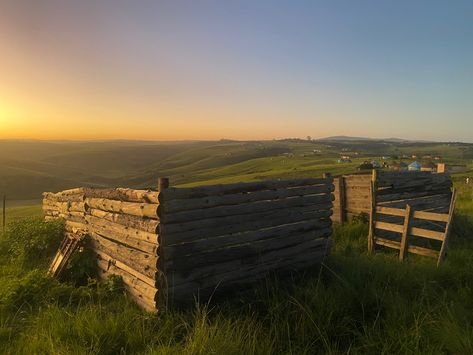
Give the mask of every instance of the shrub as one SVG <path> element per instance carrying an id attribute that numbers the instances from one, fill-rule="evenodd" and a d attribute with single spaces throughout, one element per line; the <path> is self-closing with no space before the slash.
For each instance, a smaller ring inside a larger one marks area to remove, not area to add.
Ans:
<path id="1" fill-rule="evenodd" d="M 16 221 L 9 224 L 2 241 L 2 247 L 8 251 L 8 256 L 21 266 L 27 269 L 32 269 L 36 267 L 43 267 L 48 264 L 56 251 L 63 237 L 64 226 L 62 221 L 45 222 L 38 218 L 29 218 Z"/>

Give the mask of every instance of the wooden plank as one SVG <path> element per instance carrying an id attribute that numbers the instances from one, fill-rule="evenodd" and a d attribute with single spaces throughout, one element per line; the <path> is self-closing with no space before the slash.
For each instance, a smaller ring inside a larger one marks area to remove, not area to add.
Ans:
<path id="1" fill-rule="evenodd" d="M 213 196 L 208 196 L 200 198 L 186 199 L 185 201 L 179 200 L 172 200 L 162 204 L 163 212 L 167 213 L 178 212 L 223 206 L 243 204 L 252 202 L 272 200 L 279 200 L 293 197 L 314 195 L 323 194 L 327 194 L 333 191 L 334 185 L 326 185 L 306 186 L 290 188 L 281 188 L 273 190 L 269 190 L 250 192 L 245 192 L 234 194 L 219 195 Z"/>
<path id="2" fill-rule="evenodd" d="M 242 183 L 216 185 L 185 188 L 178 188 L 172 187 L 160 192 L 159 199 L 163 198 L 169 201 L 176 199 L 184 199 L 208 197 L 218 195 L 233 194 L 242 192 L 246 192 L 268 190 L 272 190 L 280 188 L 286 188 L 316 185 L 329 185 L 333 184 L 333 178 L 310 178 L 308 179 L 278 180 L 272 180 Z"/>
<path id="3" fill-rule="evenodd" d="M 445 237 L 445 233 L 444 232 L 440 232 L 429 230 L 422 228 L 412 227 L 410 233 L 411 235 L 435 240 L 443 241 Z"/>
<path id="4" fill-rule="evenodd" d="M 449 219 L 448 219 L 446 227 L 442 245 L 439 254 L 437 264 L 438 267 L 442 263 L 445 257 L 446 251 L 448 246 L 448 242 L 451 230 L 455 207 L 457 195 L 455 188 L 452 193 L 452 196 L 450 204 L 449 213 Z"/>
<path id="5" fill-rule="evenodd" d="M 105 211 L 132 215 L 142 217 L 146 217 L 154 219 L 157 219 L 157 212 L 158 204 L 144 203 L 125 202 L 105 199 L 99 198 L 87 198 L 86 203 L 89 207 Z"/>
<path id="6" fill-rule="evenodd" d="M 266 212 L 270 210 L 285 209 L 295 207 L 314 205 L 314 209 L 331 209 L 333 197 L 330 193 L 324 195 L 304 196 L 300 197 L 298 196 L 280 200 L 268 201 L 261 201 L 242 204 L 229 206 L 221 206 L 198 210 L 179 212 L 168 214 L 163 211 L 162 217 L 161 221 L 165 223 L 174 223 L 187 222 L 191 220 L 198 220 L 210 218 L 251 214 L 259 212 Z"/>
<path id="7" fill-rule="evenodd" d="M 375 229 L 379 229 L 389 231 L 400 233 L 404 232 L 403 231 L 403 227 L 404 226 L 391 223 L 376 221 L 375 224 Z"/>
<path id="8" fill-rule="evenodd" d="M 408 250 L 409 253 L 411 253 L 429 257 L 436 258 L 438 257 L 439 253 L 438 251 L 433 250 L 425 248 L 418 246 L 409 245 Z"/>
<path id="9" fill-rule="evenodd" d="M 401 238 L 400 249 L 399 258 L 401 262 L 403 261 L 406 255 L 408 242 L 407 243 L 407 238 L 410 232 L 410 226 L 411 222 L 412 212 L 410 205 L 407 205 L 405 212 L 403 229 Z"/>
<path id="10" fill-rule="evenodd" d="M 379 237 L 375 237 L 375 243 L 379 245 L 380 245 L 394 249 L 398 249 L 399 250 L 401 246 L 400 245 L 401 243 L 399 242 L 390 240 L 385 238 Z"/>
<path id="11" fill-rule="evenodd" d="M 380 206 L 376 207 L 376 213 L 387 215 L 404 217 L 405 215 L 405 209 L 394 208 L 386 207 L 381 207 Z"/>
<path id="12" fill-rule="evenodd" d="M 449 214 L 445 214 L 437 213 L 422 211 L 415 211 L 412 218 L 419 219 L 432 221 L 443 222 L 448 222 L 449 218 Z"/>

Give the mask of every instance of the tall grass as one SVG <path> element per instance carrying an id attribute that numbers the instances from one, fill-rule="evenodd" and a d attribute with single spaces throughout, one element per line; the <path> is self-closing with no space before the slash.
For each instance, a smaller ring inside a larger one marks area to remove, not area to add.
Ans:
<path id="1" fill-rule="evenodd" d="M 434 260 L 411 256 L 401 265 L 394 254 L 381 253 L 371 256 L 366 253 L 367 225 L 361 221 L 334 228 L 334 249 L 331 257 L 320 266 L 283 278 L 272 276 L 250 289 L 218 302 L 197 305 L 192 309 L 155 314 L 143 313 L 118 289 L 109 285 L 98 285 L 91 279 L 79 286 L 70 282 L 61 283 L 44 275 L 44 266 L 34 260 L 38 250 L 51 252 L 58 238 L 44 239 L 46 235 L 55 235 L 62 226 L 34 220 L 24 221 L 22 225 L 13 225 L 1 240 L 0 282 L 0 352 L 7 354 L 235 354 L 398 354 L 473 354 L 473 246 L 471 201 L 463 192 L 459 202 L 450 251 L 446 262 L 438 269 Z M 11 248 L 19 248 L 32 234 L 36 243 L 26 244 L 24 251 Z M 16 236 L 18 243 L 12 243 Z"/>

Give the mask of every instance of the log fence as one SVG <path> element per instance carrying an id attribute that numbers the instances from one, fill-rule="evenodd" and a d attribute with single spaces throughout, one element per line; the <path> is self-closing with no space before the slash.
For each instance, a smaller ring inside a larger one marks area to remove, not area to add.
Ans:
<path id="1" fill-rule="evenodd" d="M 358 215 L 363 214 L 369 215 L 372 208 L 372 184 L 374 183 L 376 202 L 386 207 L 405 208 L 407 204 L 418 210 L 427 210 L 432 212 L 447 213 L 449 209 L 452 192 L 452 182 L 448 174 L 443 173 L 419 172 L 397 172 L 378 170 L 372 172 L 343 175 L 334 178 L 334 205 L 332 218 L 333 222 L 343 223 Z"/>
<path id="2" fill-rule="evenodd" d="M 95 253 L 100 277 L 105 278 L 113 274 L 121 276 L 129 296 L 144 309 L 151 311 L 194 302 L 195 298 L 205 299 L 218 289 L 240 287 L 263 278 L 270 272 L 285 272 L 320 263 L 330 250 L 333 178 L 328 177 L 317 179 L 306 179 L 279 181 L 267 181 L 183 188 L 169 187 L 169 180 L 160 178 L 157 191 L 124 189 L 100 189 L 80 188 L 54 193 L 43 193 L 43 209 L 46 220 L 65 218 L 67 243 L 63 241 L 62 254 L 55 258 L 56 265 L 63 265 L 65 255 L 75 246 L 74 241 L 86 234 Z"/>

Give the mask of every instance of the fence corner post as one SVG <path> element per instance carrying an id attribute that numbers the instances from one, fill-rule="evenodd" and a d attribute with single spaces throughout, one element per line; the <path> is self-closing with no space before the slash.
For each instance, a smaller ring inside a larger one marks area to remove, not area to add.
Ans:
<path id="1" fill-rule="evenodd" d="M 399 261 L 403 262 L 407 254 L 408 248 L 408 241 L 407 239 L 409 234 L 412 215 L 412 211 L 411 206 L 407 204 L 405 212 L 403 229 L 400 246 Z"/>
<path id="2" fill-rule="evenodd" d="M 157 252 L 158 259 L 157 262 L 156 283 L 156 287 L 158 290 L 156 298 L 156 308 L 167 311 L 169 306 L 169 290 L 168 277 L 166 269 L 165 246 L 165 228 L 163 228 L 163 221 L 165 220 L 164 209 L 161 205 L 165 204 L 165 199 L 162 193 L 165 189 L 169 188 L 169 178 L 158 178 L 157 186 L 159 205 L 157 210 L 157 214 L 159 223 L 157 229 L 157 241 L 158 245 Z"/>
<path id="3" fill-rule="evenodd" d="M 372 173 L 370 187 L 370 196 L 371 200 L 370 217 L 369 227 L 368 244 L 368 250 L 370 254 L 374 253 L 375 249 L 375 239 L 374 241 L 375 235 L 374 236 L 375 226 L 376 204 L 377 181 L 377 170 L 373 168 Z"/>

